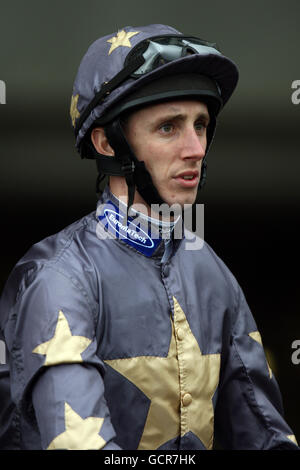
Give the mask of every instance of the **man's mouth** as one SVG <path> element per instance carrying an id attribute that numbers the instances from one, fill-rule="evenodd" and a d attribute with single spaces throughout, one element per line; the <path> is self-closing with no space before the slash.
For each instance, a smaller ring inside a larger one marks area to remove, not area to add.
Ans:
<path id="1" fill-rule="evenodd" d="M 199 172 L 195 170 L 196 171 L 189 171 L 185 171 L 175 176 L 175 180 L 183 187 L 193 187 L 199 184 Z"/>

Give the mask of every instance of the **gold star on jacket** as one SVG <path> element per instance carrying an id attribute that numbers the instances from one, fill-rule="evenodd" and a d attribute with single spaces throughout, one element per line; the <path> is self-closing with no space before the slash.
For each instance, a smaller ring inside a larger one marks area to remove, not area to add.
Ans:
<path id="1" fill-rule="evenodd" d="M 95 417 L 89 417 L 84 419 L 72 409 L 68 403 L 65 403 L 65 431 L 55 437 L 48 447 L 48 450 L 60 449 L 71 450 L 99 450 L 104 447 L 105 441 L 98 433 L 100 432 L 104 419 Z"/>
<path id="2" fill-rule="evenodd" d="M 82 336 L 72 336 L 68 322 L 62 311 L 59 311 L 59 313 L 54 336 L 49 340 L 41 344 L 34 348 L 33 353 L 38 354 L 45 355 L 46 357 L 44 365 L 48 366 L 61 363 L 83 362 L 82 361 L 81 353 L 88 347 L 91 342 L 91 340 Z"/>
<path id="3" fill-rule="evenodd" d="M 173 297 L 174 305 L 174 322 L 172 322 L 172 331 L 169 350 L 167 357 L 154 357 L 144 356 L 127 359 L 104 361 L 135 384 L 149 398 L 151 402 L 144 429 L 138 449 L 155 449 L 159 447 L 165 442 L 181 434 L 182 436 L 191 431 L 200 438 L 207 448 L 211 448 L 213 441 L 213 413 L 212 398 L 218 384 L 220 361 L 220 354 L 202 355 L 198 344 L 187 322 L 186 317 L 177 300 Z"/>
<path id="4" fill-rule="evenodd" d="M 252 339 L 256 341 L 263 347 L 262 339 L 260 334 L 259 331 L 253 331 L 255 332 L 250 332 L 249 335 Z M 272 378 L 272 372 L 271 368 L 266 359 L 266 361 L 270 378 Z"/>

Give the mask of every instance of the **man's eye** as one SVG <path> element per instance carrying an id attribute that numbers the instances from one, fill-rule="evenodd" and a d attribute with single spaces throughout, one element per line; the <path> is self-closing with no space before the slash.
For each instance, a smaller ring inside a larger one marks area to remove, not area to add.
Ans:
<path id="1" fill-rule="evenodd" d="M 164 133 L 168 133 L 172 132 L 172 131 L 174 127 L 172 124 L 167 123 L 162 125 L 158 129 Z"/>
<path id="2" fill-rule="evenodd" d="M 201 131 L 205 129 L 207 127 L 206 124 L 203 123 L 203 122 L 199 122 L 195 124 L 195 128 L 197 131 Z"/>

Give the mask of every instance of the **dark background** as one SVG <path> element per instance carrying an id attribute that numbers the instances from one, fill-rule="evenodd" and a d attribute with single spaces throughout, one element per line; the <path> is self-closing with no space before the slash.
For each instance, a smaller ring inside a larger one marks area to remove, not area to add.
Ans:
<path id="1" fill-rule="evenodd" d="M 96 38 L 116 31 L 126 25 L 135 26 L 153 23 L 168 23 L 183 32 L 217 42 L 223 52 L 239 65 L 240 79 L 238 89 L 220 117 L 215 141 L 209 155 L 208 182 L 202 194 L 202 200 L 205 204 L 205 238 L 230 268 L 242 286 L 263 338 L 264 345 L 282 392 L 286 418 L 300 441 L 299 366 L 291 364 L 292 342 L 300 337 L 299 304 L 299 217 L 300 199 L 299 176 L 299 129 L 300 107 L 291 103 L 292 82 L 300 78 L 299 52 L 300 40 L 300 4 L 297 0 L 229 1 L 156 0 L 151 2 L 133 1 L 31 1 L 2 1 L 0 5 L 0 79 L 5 81 L 7 89 L 6 104 L 0 106 L 0 182 L 2 241 L 0 278 L 1 290 L 12 267 L 32 244 L 55 232 L 94 209 L 96 198 L 94 190 L 96 173 L 94 161 L 81 160 L 74 148 L 74 141 L 69 119 L 69 108 L 73 82 L 81 57 Z"/>

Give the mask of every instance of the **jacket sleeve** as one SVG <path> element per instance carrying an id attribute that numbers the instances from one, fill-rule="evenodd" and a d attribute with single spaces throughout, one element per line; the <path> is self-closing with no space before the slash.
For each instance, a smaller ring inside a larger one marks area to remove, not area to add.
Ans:
<path id="1" fill-rule="evenodd" d="M 258 450 L 284 449 L 289 450 L 299 450 L 295 436 L 284 419 L 281 395 L 274 375 L 266 359 L 260 334 L 241 290 L 239 290 L 235 321 L 231 333 L 227 351 L 221 371 L 221 377 L 215 415 L 215 429 L 217 441 L 226 449 L 245 450 L 249 449 Z"/>
<path id="2" fill-rule="evenodd" d="M 97 355 L 96 327 L 98 315 L 87 291 L 77 278 L 51 266 L 45 266 L 25 276 L 19 289 L 16 302 L 11 309 L 5 330 L 8 347 L 10 351 L 11 383 L 12 397 L 22 415 L 30 426 L 37 426 L 40 434 L 43 449 L 116 449 L 120 448 L 114 443 L 115 434 L 104 395 L 103 375 L 106 367 Z"/>

